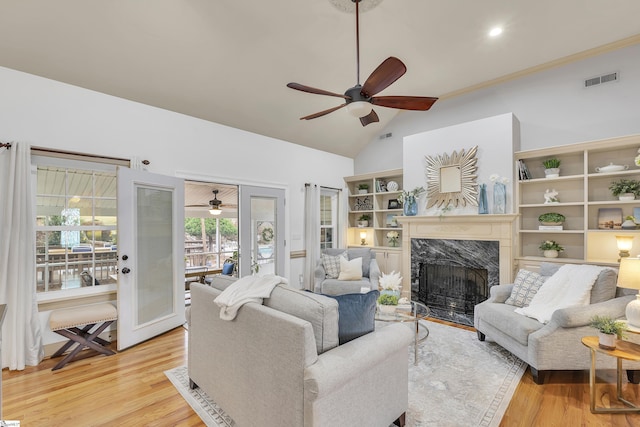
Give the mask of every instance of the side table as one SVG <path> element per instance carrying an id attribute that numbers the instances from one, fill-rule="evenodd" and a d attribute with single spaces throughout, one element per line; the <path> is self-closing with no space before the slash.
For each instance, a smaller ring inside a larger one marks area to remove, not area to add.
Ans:
<path id="1" fill-rule="evenodd" d="M 419 321 L 428 316 L 430 312 L 428 307 L 422 303 L 415 301 L 410 301 L 410 305 L 403 306 L 399 306 L 394 313 L 383 313 L 377 307 L 374 320 L 386 322 L 413 322 L 415 326 L 414 353 L 414 364 L 417 364 L 418 354 L 418 344 L 425 340 L 429 334 L 429 330 L 425 324 Z M 426 332 L 423 337 L 419 337 L 420 333 L 420 329 L 422 329 Z"/>
<path id="2" fill-rule="evenodd" d="M 589 379 L 590 385 L 590 409 L 592 413 L 627 413 L 629 412 L 640 413 L 640 408 L 622 397 L 622 360 L 640 361 L 640 345 L 626 341 L 618 340 L 614 350 L 607 350 L 599 347 L 597 336 L 588 336 L 582 338 L 582 343 L 590 349 L 591 357 L 590 375 Z M 617 399 L 626 405 L 626 408 L 612 408 L 596 407 L 596 383 L 595 379 L 596 367 L 596 353 L 600 353 L 617 359 Z"/>

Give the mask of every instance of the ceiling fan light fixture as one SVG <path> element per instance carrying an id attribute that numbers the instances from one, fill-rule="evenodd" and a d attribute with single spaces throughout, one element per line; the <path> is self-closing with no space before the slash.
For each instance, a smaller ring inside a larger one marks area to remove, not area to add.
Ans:
<path id="1" fill-rule="evenodd" d="M 355 102 L 348 103 L 346 107 L 349 114 L 357 118 L 364 117 L 371 113 L 373 107 L 371 103 L 364 101 L 353 101 Z"/>
<path id="2" fill-rule="evenodd" d="M 212 208 L 209 211 L 210 214 L 216 216 L 221 214 L 222 212 L 222 210 L 218 207 L 216 206 Z"/>

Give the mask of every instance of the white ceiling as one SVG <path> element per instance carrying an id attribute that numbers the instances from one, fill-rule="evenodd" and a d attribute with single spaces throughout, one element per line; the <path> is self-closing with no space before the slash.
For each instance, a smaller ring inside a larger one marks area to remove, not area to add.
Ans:
<path id="1" fill-rule="evenodd" d="M 353 157 L 397 114 L 397 110 L 375 107 L 381 121 L 364 128 L 343 109 L 309 122 L 298 118 L 341 104 L 339 98 L 302 93 L 285 87 L 289 81 L 340 93 L 356 84 L 355 47 L 355 15 L 337 10 L 329 0 L 111 0 L 0 0 L 0 65 L 22 71 L 318 149 Z M 377 7 L 360 15 L 361 83 L 386 57 L 397 56 L 407 65 L 408 73 L 379 95 L 446 96 L 472 86 L 630 37 L 640 43 L 640 0 L 383 0 Z M 495 25 L 505 26 L 503 36 L 491 40 L 486 33 Z"/>

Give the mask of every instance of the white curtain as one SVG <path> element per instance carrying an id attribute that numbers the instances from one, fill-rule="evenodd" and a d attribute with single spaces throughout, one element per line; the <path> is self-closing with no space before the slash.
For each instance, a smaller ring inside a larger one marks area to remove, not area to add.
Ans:
<path id="1" fill-rule="evenodd" d="M 44 351 L 36 301 L 35 254 L 35 217 L 33 213 L 33 202 L 31 176 L 30 145 L 21 143 L 13 143 L 11 148 L 0 151 L 0 238 L 0 304 L 7 304 L 7 310 L 2 329 L 2 368 L 7 367 L 11 370 L 23 370 L 26 365 L 35 366 L 43 359 Z"/>
<path id="2" fill-rule="evenodd" d="M 319 185 L 313 184 L 307 184 L 305 187 L 305 246 L 306 253 L 305 260 L 305 269 L 304 278 L 305 288 L 312 291 L 314 287 L 314 272 L 317 261 L 320 256 L 320 194 L 321 190 Z"/>

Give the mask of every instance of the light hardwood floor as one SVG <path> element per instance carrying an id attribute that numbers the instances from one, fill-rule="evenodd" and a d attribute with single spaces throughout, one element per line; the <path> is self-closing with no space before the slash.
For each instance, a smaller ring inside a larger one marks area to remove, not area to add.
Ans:
<path id="1" fill-rule="evenodd" d="M 54 373 L 50 370 L 57 360 L 46 360 L 36 367 L 29 367 L 23 371 L 2 371 L 3 391 L 3 419 L 20 420 L 23 427 L 40 426 L 198 426 L 204 425 L 163 374 L 165 370 L 186 364 L 187 331 L 182 328 L 176 329 L 125 351 L 109 357 L 101 355 L 74 362 Z M 541 386 L 535 384 L 527 369 L 520 383 L 500 426 L 613 426 L 640 426 L 640 415 L 595 415 L 590 413 L 588 371 L 558 372 L 551 374 Z M 606 406 L 615 394 L 615 386 L 601 384 L 598 395 L 600 400 Z M 626 383 L 623 390 L 628 400 L 640 402 L 640 386 Z M 598 381 L 615 382 L 615 371 L 599 371 Z"/>

